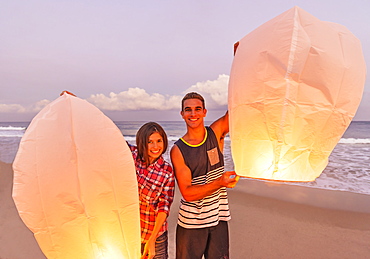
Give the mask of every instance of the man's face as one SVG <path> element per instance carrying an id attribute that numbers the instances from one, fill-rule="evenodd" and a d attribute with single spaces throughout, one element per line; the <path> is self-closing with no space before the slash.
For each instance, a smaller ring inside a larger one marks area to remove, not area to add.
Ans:
<path id="1" fill-rule="evenodd" d="M 188 99 L 184 101 L 184 108 L 181 112 L 181 115 L 184 120 L 189 127 L 196 127 L 204 124 L 204 118 L 206 115 L 207 111 L 203 106 L 202 101 L 198 99 Z"/>

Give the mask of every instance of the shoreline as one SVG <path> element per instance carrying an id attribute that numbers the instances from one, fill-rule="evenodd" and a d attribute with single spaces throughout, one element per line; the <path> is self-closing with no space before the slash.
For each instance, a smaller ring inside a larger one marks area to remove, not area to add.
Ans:
<path id="1" fill-rule="evenodd" d="M 370 209 L 364 205 L 370 205 L 370 195 L 320 189 L 291 185 L 283 185 L 272 182 L 241 180 L 234 189 L 228 189 L 229 201 L 232 219 L 229 223 L 230 245 L 230 258 L 237 259 L 254 258 L 368 258 L 370 251 Z M 1 206 L 0 215 L 0 258 L 25 259 L 41 259 L 45 258 L 37 244 L 32 232 L 25 226 L 18 214 L 11 196 L 13 174 L 12 165 L 0 162 L 0 202 Z M 169 225 L 169 259 L 175 259 L 175 233 L 180 195 L 180 191 L 176 189 L 175 198 L 168 221 Z"/>

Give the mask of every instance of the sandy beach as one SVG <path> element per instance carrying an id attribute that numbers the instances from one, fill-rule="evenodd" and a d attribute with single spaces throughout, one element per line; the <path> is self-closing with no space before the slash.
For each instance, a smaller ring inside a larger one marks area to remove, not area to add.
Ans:
<path id="1" fill-rule="evenodd" d="M 13 175 L 12 165 L 0 162 L 0 259 L 41 259 L 46 258 L 41 251 L 31 231 L 25 226 L 18 213 L 11 195 Z"/>
<path id="2" fill-rule="evenodd" d="M 370 258 L 370 196 L 360 194 L 336 191 L 324 190 L 256 181 L 241 180 L 235 188 L 228 191 L 232 219 L 230 223 L 230 257 L 234 259 L 256 258 Z M 11 196 L 12 180 L 13 174 L 11 164 L 0 163 L 0 259 L 45 259 L 32 234 L 20 219 Z M 180 194 L 178 189 L 169 220 L 170 243 L 169 247 L 170 259 L 174 258 L 174 237 Z"/>

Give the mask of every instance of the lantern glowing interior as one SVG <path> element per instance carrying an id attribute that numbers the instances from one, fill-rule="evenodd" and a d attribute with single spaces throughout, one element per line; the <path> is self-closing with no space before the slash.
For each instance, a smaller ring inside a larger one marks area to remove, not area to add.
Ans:
<path id="1" fill-rule="evenodd" d="M 138 189 L 134 165 L 131 153 L 121 133 L 114 123 L 95 107 L 87 102 L 67 94 L 64 94 L 46 107 L 33 119 L 21 141 L 19 149 L 13 165 L 14 171 L 14 179 L 13 198 L 22 219 L 27 226 L 33 232 L 38 243 L 44 254 L 49 258 L 140 258 L 140 233 Z"/>
<path id="2" fill-rule="evenodd" d="M 321 21 L 298 7 L 294 7 L 257 28 L 238 42 L 235 47 L 235 55 L 231 71 L 229 85 L 229 106 L 231 149 L 236 173 L 241 176 L 284 181 L 312 181 L 319 176 L 326 166 L 330 154 L 353 118 L 361 100 L 366 74 L 366 68 L 359 40 L 343 26 L 334 23 Z"/>

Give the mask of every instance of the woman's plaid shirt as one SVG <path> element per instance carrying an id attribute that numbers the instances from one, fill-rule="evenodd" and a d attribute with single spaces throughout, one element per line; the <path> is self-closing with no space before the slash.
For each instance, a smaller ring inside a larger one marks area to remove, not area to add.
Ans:
<path id="1" fill-rule="evenodd" d="M 136 172 L 138 183 L 140 202 L 140 212 L 141 234 L 141 242 L 144 243 L 148 240 L 154 228 L 156 217 L 159 212 L 164 212 L 169 214 L 171 204 L 172 204 L 174 195 L 175 183 L 173 170 L 170 164 L 164 160 L 162 156 L 154 163 L 147 168 L 144 162 L 139 159 L 137 149 L 135 146 L 129 145 L 135 162 Z M 158 237 L 167 230 L 167 221 L 165 221 L 158 234 Z"/>

